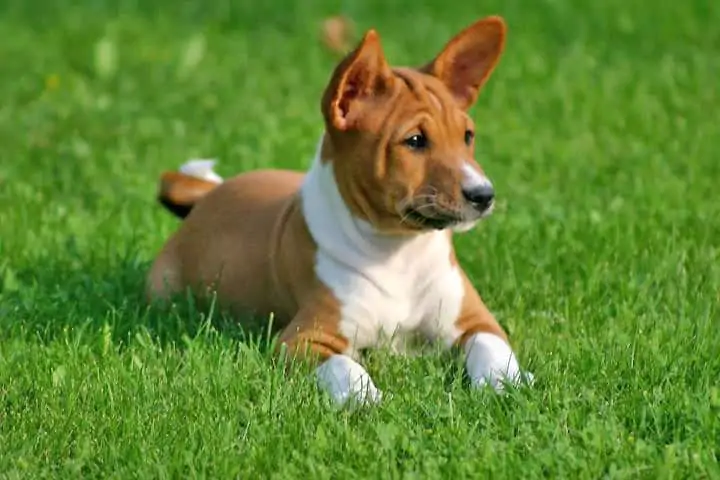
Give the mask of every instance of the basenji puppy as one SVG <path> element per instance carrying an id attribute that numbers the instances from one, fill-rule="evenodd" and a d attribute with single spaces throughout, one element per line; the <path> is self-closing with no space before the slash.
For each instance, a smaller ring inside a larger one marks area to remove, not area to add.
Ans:
<path id="1" fill-rule="evenodd" d="M 474 158 L 475 127 L 468 112 L 505 49 L 506 26 L 502 18 L 494 16 L 477 21 L 455 36 L 431 62 L 420 68 L 393 68 L 388 64 L 377 33 L 371 29 L 334 70 L 320 103 L 325 126 L 312 167 L 305 173 L 268 169 L 245 173 L 224 181 L 212 171 L 212 161 L 195 161 L 162 176 L 159 197 L 164 204 L 184 220 L 177 232 L 169 239 L 150 270 L 147 286 L 150 299 L 165 299 L 188 288 L 200 297 L 211 292 L 220 304 L 238 312 L 271 315 L 281 328 L 279 343 L 291 357 L 314 361 L 318 383 L 340 405 L 351 399 L 362 402 L 378 401 L 382 395 L 361 363 L 360 352 L 414 333 L 444 346 L 464 348 L 466 370 L 473 386 L 491 385 L 497 389 L 525 379 L 504 332 L 459 265 L 452 244 L 452 233 L 467 231 L 493 211 L 494 188 Z"/>

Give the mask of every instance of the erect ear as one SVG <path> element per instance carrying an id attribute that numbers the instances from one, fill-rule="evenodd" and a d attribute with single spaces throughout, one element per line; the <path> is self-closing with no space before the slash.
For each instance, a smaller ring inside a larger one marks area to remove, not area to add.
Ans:
<path id="1" fill-rule="evenodd" d="M 322 103 L 322 111 L 326 120 L 330 125 L 339 130 L 346 130 L 352 127 L 353 121 L 361 110 L 363 102 L 380 96 L 388 90 L 394 79 L 392 72 L 382 50 L 379 35 L 373 30 L 369 30 L 356 48 L 345 57 L 335 69 L 323 96 Z"/>
<path id="2" fill-rule="evenodd" d="M 498 62 L 504 48 L 506 33 L 506 24 L 500 16 L 490 16 L 476 22 L 465 29 L 449 41 L 441 52 L 432 62 L 421 69 L 424 73 L 429 73 L 442 81 L 455 97 L 462 108 L 466 109 L 472 106 L 478 97 L 479 91 L 490 75 Z"/>

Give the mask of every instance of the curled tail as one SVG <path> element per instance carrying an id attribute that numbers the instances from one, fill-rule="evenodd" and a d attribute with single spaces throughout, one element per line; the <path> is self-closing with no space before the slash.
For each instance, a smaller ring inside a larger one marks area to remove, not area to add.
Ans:
<path id="1" fill-rule="evenodd" d="M 161 177 L 158 195 L 158 201 L 168 210 L 180 218 L 184 218 L 189 214 L 193 207 L 203 196 L 223 182 L 222 178 L 213 171 L 215 161 L 206 159 L 189 160 L 176 171 L 164 172 Z"/>

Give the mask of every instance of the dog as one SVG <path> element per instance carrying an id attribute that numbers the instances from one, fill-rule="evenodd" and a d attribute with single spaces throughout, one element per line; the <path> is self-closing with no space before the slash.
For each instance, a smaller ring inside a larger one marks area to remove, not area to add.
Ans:
<path id="1" fill-rule="evenodd" d="M 362 351 L 414 335 L 441 345 L 464 350 L 466 371 L 473 387 L 491 386 L 501 393 L 507 384 L 519 384 L 531 378 L 522 371 L 506 335 L 459 264 L 452 245 L 452 233 L 468 231 L 492 212 L 495 201 L 494 186 L 474 158 L 475 127 L 468 112 L 503 54 L 507 27 L 502 17 L 490 16 L 473 23 L 452 38 L 432 61 L 419 68 L 389 66 L 376 30 L 368 30 L 355 48 L 335 68 L 320 101 L 325 126 L 311 167 L 306 173 L 272 169 L 256 170 L 224 180 L 214 173 L 212 160 L 196 160 L 161 176 L 159 200 L 184 221 L 163 247 L 148 273 L 147 294 L 150 301 L 165 300 L 187 289 L 201 298 L 210 294 L 233 312 L 273 316 L 280 329 L 278 346 L 292 359 L 310 362 L 319 385 L 340 406 L 352 400 L 364 404 L 379 402 L 383 395 L 360 362 Z"/>

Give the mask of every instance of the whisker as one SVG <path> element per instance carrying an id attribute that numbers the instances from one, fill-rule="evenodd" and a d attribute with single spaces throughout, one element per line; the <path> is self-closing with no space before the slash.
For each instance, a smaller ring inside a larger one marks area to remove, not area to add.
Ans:
<path id="1" fill-rule="evenodd" d="M 415 210 L 422 213 L 423 210 L 428 210 L 426 209 L 434 208 L 438 206 L 436 203 L 425 203 L 427 204 L 420 205 L 416 207 L 415 206 Z"/>
<path id="2" fill-rule="evenodd" d="M 439 194 L 438 190 L 434 187 L 430 186 L 423 186 L 414 195 L 406 197 L 396 202 L 395 209 L 400 218 L 400 223 L 409 223 L 422 226 L 436 220 L 467 221 L 467 213 L 458 205 L 453 202 L 449 205 L 442 205 L 438 202 Z"/>
<path id="3" fill-rule="evenodd" d="M 426 194 L 424 195 L 416 195 L 411 197 L 407 197 L 397 202 L 395 208 L 397 214 L 402 214 L 407 207 L 415 204 L 420 202 L 427 203 L 436 204 L 436 195 L 432 194 Z"/>
<path id="4" fill-rule="evenodd" d="M 424 194 L 420 195 L 416 195 L 412 197 L 409 199 L 410 203 L 414 203 L 418 201 L 428 200 L 433 201 L 437 200 L 437 195 L 435 194 Z"/>

